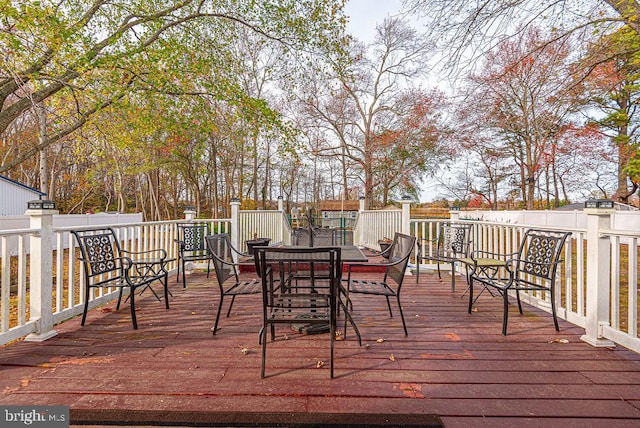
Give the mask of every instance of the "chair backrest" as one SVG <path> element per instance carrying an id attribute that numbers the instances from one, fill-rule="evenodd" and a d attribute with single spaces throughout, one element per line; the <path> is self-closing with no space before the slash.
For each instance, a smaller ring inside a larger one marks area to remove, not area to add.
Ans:
<path id="1" fill-rule="evenodd" d="M 450 223 L 443 223 L 441 227 L 438 239 L 438 250 L 444 255 L 452 257 L 469 257 L 471 250 L 471 246 L 472 224 Z"/>
<path id="2" fill-rule="evenodd" d="M 404 278 L 406 269 L 411 253 L 415 246 L 416 238 L 413 236 L 395 232 L 389 257 L 389 265 L 386 270 L 385 277 L 391 277 L 398 285 L 398 289 L 401 285 Z"/>
<path id="3" fill-rule="evenodd" d="M 516 269 L 516 275 L 521 279 L 527 276 L 531 276 L 546 280 L 554 280 L 558 264 L 561 260 L 563 246 L 571 232 L 562 232 L 530 229 L 525 232 L 520 245 L 519 254 L 519 259 Z"/>
<path id="4" fill-rule="evenodd" d="M 238 275 L 237 266 L 234 262 L 230 238 L 227 233 L 220 233 L 222 234 L 209 235 L 205 237 L 207 248 L 212 257 L 216 278 L 222 289 L 223 285 L 229 278 L 233 277 L 238 281 Z"/>
<path id="5" fill-rule="evenodd" d="M 313 246 L 331 246 L 335 245 L 334 238 L 334 230 L 327 228 L 315 228 L 312 230 L 313 238 Z"/>
<path id="6" fill-rule="evenodd" d="M 206 250 L 205 238 L 209 233 L 207 223 L 181 223 L 177 225 L 178 231 L 178 240 L 182 242 L 182 251 L 201 251 Z"/>
<path id="7" fill-rule="evenodd" d="M 268 307 L 278 304 L 278 293 L 291 294 L 289 287 L 274 287 L 270 281 L 275 276 L 283 279 L 289 274 L 296 275 L 294 282 L 296 290 L 292 294 L 309 293 L 335 293 L 341 278 L 341 247 L 258 247 L 255 252 L 256 266 L 262 279 L 264 304 Z M 303 276 L 297 276 L 293 269 L 305 271 Z M 278 271 L 269 275 L 269 269 Z"/>
<path id="8" fill-rule="evenodd" d="M 114 277 L 123 276 L 124 273 L 121 255 L 121 247 L 113 229 L 108 227 L 95 229 L 79 231 L 70 231 L 74 236 L 80 248 L 86 279 L 92 285 L 97 283 L 106 282 Z"/>

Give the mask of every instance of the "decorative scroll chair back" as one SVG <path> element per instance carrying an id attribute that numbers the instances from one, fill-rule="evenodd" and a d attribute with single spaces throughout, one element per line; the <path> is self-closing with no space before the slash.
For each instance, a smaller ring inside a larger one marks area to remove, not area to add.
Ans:
<path id="1" fill-rule="evenodd" d="M 565 242 L 570 233 L 538 230 L 528 230 L 523 237 L 520 247 L 520 255 L 516 269 L 516 273 L 521 281 L 536 282 L 526 277 L 535 277 L 549 281 L 555 280 L 558 265 L 562 255 L 562 249 Z"/>
<path id="2" fill-rule="evenodd" d="M 442 225 L 440 238 L 441 244 L 439 247 L 440 254 L 445 257 L 454 258 L 468 257 L 469 255 L 471 244 L 471 224 L 465 224 L 450 223 Z"/>
<path id="3" fill-rule="evenodd" d="M 208 228 L 206 224 L 202 223 L 196 223 L 194 224 L 182 224 L 177 226 L 182 230 L 181 239 L 184 244 L 183 251 L 187 252 L 198 251 L 206 251 L 205 237 L 208 235 Z"/>
<path id="4" fill-rule="evenodd" d="M 93 278 L 108 272 L 124 276 L 119 242 L 115 238 L 114 232 L 110 229 L 104 229 L 94 234 L 84 234 L 76 233 L 74 234 L 81 250 L 82 258 L 87 261 L 83 264 L 88 278 Z"/>

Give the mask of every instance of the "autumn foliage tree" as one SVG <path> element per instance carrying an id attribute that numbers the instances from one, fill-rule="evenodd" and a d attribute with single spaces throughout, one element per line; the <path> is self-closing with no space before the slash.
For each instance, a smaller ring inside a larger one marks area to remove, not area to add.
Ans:
<path id="1" fill-rule="evenodd" d="M 550 177 L 547 167 L 553 163 L 556 147 L 564 126 L 569 122 L 578 105 L 569 76 L 569 47 L 565 42 L 549 43 L 542 49 L 531 51 L 531 46 L 540 46 L 543 36 L 539 29 L 529 28 L 518 39 L 505 41 L 489 54 L 481 70 L 476 74 L 470 76 L 469 81 L 474 94 L 469 96 L 465 107 L 475 109 L 482 118 L 484 126 L 500 137 L 501 145 L 498 150 L 508 156 L 516 169 L 512 182 L 521 189 L 521 197 L 528 209 L 533 209 L 536 192 L 544 177 Z"/>
<path id="2" fill-rule="evenodd" d="M 596 116 L 592 115 L 593 119 L 610 139 L 617 149 L 618 155 L 617 189 L 616 196 L 619 201 L 628 203 L 629 199 L 640 187 L 640 113 L 638 109 L 640 105 L 640 34 L 628 27 L 624 27 L 614 33 L 606 35 L 590 45 L 589 49 L 582 62 L 588 64 L 597 63 L 584 83 L 589 92 L 590 105 L 596 108 L 599 114 Z"/>

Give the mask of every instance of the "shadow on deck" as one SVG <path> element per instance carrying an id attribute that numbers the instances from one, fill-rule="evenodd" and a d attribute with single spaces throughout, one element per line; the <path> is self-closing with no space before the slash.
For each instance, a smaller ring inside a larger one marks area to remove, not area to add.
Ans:
<path id="1" fill-rule="evenodd" d="M 218 298 L 214 277 L 198 272 L 188 277 L 186 290 L 171 278 L 171 310 L 166 310 L 149 292 L 139 299 L 139 330 L 132 330 L 128 304 L 115 313 L 115 303 L 90 312 L 86 326 L 81 328 L 79 316 L 56 327 L 59 335 L 43 343 L 18 342 L 0 349 L 1 405 L 69 405 L 73 425 L 272 426 L 403 426 L 490 427 L 554 426 L 571 427 L 604 426 L 609 427 L 640 426 L 640 355 L 625 349 L 596 349 L 578 339 L 584 330 L 562 321 L 560 334 L 555 331 L 550 316 L 525 305 L 523 317 L 514 306 L 507 337 L 501 335 L 502 301 L 483 294 L 477 304 L 478 312 L 467 314 L 463 280 L 452 294 L 446 274 L 440 282 L 434 274 L 421 275 L 420 285 L 411 277 L 406 278 L 402 299 L 409 332 L 405 338 L 399 317 L 389 318 L 383 298 L 354 296 L 354 316 L 364 338 L 360 348 L 350 328 L 345 340 L 336 342 L 335 379 L 329 379 L 327 335 L 301 335 L 281 327 L 289 339 L 273 342 L 267 349 L 267 379 L 260 379 L 260 348 L 257 342 L 261 316 L 260 295 L 238 297 L 230 318 L 222 318 L 216 337 L 211 332 Z"/>

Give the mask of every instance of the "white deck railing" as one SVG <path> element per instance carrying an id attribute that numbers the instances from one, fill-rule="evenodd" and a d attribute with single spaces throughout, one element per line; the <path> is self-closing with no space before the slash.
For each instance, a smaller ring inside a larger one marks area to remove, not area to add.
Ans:
<path id="1" fill-rule="evenodd" d="M 584 340 L 595 346 L 613 346 L 613 341 L 640 353 L 640 340 L 638 336 L 638 249 L 640 231 L 611 230 L 608 212 L 599 211 L 588 214 L 587 228 L 564 229 L 573 233 L 567 242 L 556 297 L 558 316 L 585 329 Z M 84 287 L 76 246 L 70 235 L 71 227 L 52 228 L 50 212 L 32 213 L 31 228 L 0 232 L 0 345 L 27 336 L 27 340 L 43 340 L 55 333 L 52 326 L 82 312 Z M 187 217 L 187 221 L 208 222 L 212 233 L 228 231 L 242 250 L 245 241 L 255 236 L 271 238 L 273 242 L 290 243 L 291 231 L 283 211 L 240 211 L 237 203 L 230 219 L 195 219 Z M 378 239 L 399 231 L 433 239 L 443 220 L 409 220 L 407 203 L 401 211 L 361 211 L 354 232 L 354 244 L 376 248 Z M 140 250 L 165 247 L 171 258 L 177 258 L 176 224 L 185 220 L 113 225 L 124 248 Z M 549 226 L 492 222 L 475 220 L 459 220 L 473 223 L 474 248 L 498 252 L 516 252 L 523 232 L 530 227 L 555 229 Z M 543 293 L 528 293 L 523 300 L 544 310 L 550 310 L 550 295 Z M 115 297 L 115 290 L 105 290 L 90 301 L 91 308 L 100 305 Z M 435 249 L 428 247 L 424 251 L 431 252 Z M 173 261 L 169 268 L 176 268 Z"/>

